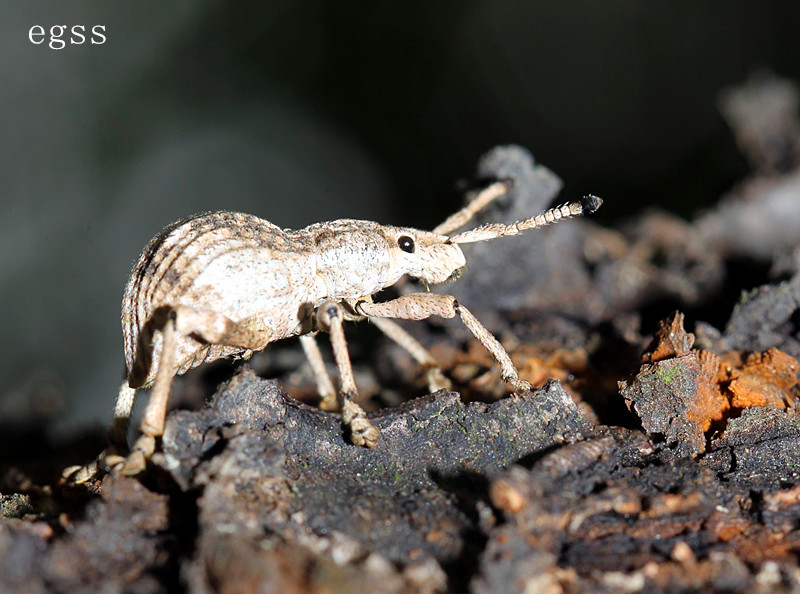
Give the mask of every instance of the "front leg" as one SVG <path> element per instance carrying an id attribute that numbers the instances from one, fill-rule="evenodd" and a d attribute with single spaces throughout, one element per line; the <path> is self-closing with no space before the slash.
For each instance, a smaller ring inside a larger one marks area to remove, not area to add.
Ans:
<path id="1" fill-rule="evenodd" d="M 530 383 L 519 378 L 519 374 L 507 352 L 496 338 L 463 306 L 452 296 L 428 293 L 415 293 L 382 303 L 376 303 L 365 301 L 356 303 L 357 312 L 368 317 L 385 318 L 395 318 L 413 320 L 422 320 L 435 315 L 446 318 L 453 318 L 457 313 L 467 328 L 491 354 L 500 367 L 502 378 L 517 392 L 523 392 L 531 389 Z"/>
<path id="2" fill-rule="evenodd" d="M 340 400 L 343 420 L 346 426 L 350 429 L 352 442 L 356 445 L 372 448 L 376 446 L 379 435 L 379 430 L 367 420 L 365 411 L 353 400 L 358 394 L 350 360 L 343 328 L 344 314 L 339 304 L 330 301 L 323 304 L 317 308 L 317 322 L 323 330 L 329 332 L 332 348 L 340 379 Z"/>

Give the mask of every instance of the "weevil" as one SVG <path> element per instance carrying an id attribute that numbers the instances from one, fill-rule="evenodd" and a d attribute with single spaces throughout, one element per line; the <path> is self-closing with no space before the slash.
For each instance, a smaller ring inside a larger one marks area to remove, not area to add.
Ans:
<path id="1" fill-rule="evenodd" d="M 457 278 L 467 263 L 460 244 L 516 235 L 524 231 L 597 210 L 603 201 L 593 195 L 509 225 L 490 223 L 457 234 L 478 212 L 511 188 L 511 182 L 500 181 L 487 186 L 470 203 L 431 231 L 382 225 L 375 222 L 347 219 L 314 224 L 299 230 L 287 230 L 249 214 L 223 211 L 197 215 L 167 226 L 148 243 L 134 267 L 124 293 L 121 314 L 127 375 L 119 391 L 110 438 L 119 444 L 124 444 L 136 390 L 152 388 L 140 428 L 142 434 L 126 458 L 112 458 L 123 473 L 134 474 L 142 470 L 164 429 L 168 400 L 173 378 L 197 366 L 226 356 L 247 357 L 276 341 L 298 335 L 316 381 L 323 409 L 340 409 L 344 425 L 354 445 L 375 447 L 380 433 L 355 400 L 357 393 L 342 323 L 367 319 L 404 348 L 426 369 L 430 391 L 450 385 L 428 351 L 392 319 L 422 320 L 432 316 L 458 317 L 493 356 L 504 379 L 516 393 L 530 390 L 530 384 L 522 379 L 502 344 L 455 298 L 447 294 L 412 293 L 384 302 L 374 302 L 372 296 L 408 276 L 429 284 L 438 284 Z M 328 332 L 341 384 L 337 392 L 328 376 L 314 335 Z"/>

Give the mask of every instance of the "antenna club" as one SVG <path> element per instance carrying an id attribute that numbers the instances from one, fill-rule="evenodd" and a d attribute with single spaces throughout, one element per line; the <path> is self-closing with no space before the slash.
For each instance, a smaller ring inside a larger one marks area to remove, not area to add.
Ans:
<path id="1" fill-rule="evenodd" d="M 580 204 L 582 208 L 582 214 L 591 214 L 595 212 L 599 209 L 603 202 L 602 198 L 592 195 L 586 195 L 580 200 Z"/>

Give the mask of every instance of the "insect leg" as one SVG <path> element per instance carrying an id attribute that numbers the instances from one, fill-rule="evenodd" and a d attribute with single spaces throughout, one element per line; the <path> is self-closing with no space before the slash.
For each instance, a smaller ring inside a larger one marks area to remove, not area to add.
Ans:
<path id="1" fill-rule="evenodd" d="M 269 342 L 272 333 L 267 330 L 255 330 L 241 323 L 235 322 L 226 316 L 206 310 L 201 310 L 185 306 L 170 307 L 161 330 L 162 338 L 162 347 L 158 362 L 158 368 L 151 393 L 150 401 L 144 415 L 141 426 L 142 433 L 153 436 L 160 436 L 163 432 L 168 398 L 173 378 L 177 372 L 175 360 L 175 351 L 178 335 L 185 336 L 193 335 L 210 344 L 231 346 L 254 351 L 263 350 Z"/>
<path id="2" fill-rule="evenodd" d="M 367 420 L 365 411 L 353 400 L 358 394 L 350 360 L 343 328 L 344 314 L 341 308 L 337 303 L 328 301 L 317 308 L 317 321 L 323 329 L 330 333 L 330 339 L 340 378 L 340 391 L 342 415 L 344 423 L 351 430 L 351 439 L 354 444 L 371 448 L 376 446 L 379 435 L 379 430 Z"/>
<path id="3" fill-rule="evenodd" d="M 452 383 L 442 373 L 436 361 L 427 349 L 395 322 L 387 318 L 373 317 L 369 320 L 387 336 L 404 349 L 425 369 L 428 383 L 428 388 L 431 393 L 441 389 L 452 389 Z"/>
<path id="4" fill-rule="evenodd" d="M 369 317 L 379 317 L 421 320 L 435 315 L 446 318 L 453 318 L 457 313 L 465 326 L 481 343 L 488 350 L 500 367 L 502 377 L 517 393 L 531 389 L 529 382 L 520 379 L 518 372 L 507 352 L 500 343 L 465 307 L 461 306 L 453 296 L 428 293 L 415 293 L 382 303 L 359 302 L 356 307 L 357 312 Z"/>
<path id="5" fill-rule="evenodd" d="M 150 457 L 155 449 L 155 438 L 163 435 L 169 396 L 173 379 L 177 372 L 175 358 L 178 336 L 195 335 L 207 343 L 239 347 L 248 350 L 263 350 L 270 340 L 271 332 L 264 330 L 254 330 L 221 314 L 184 306 L 165 307 L 157 311 L 148 322 L 149 329 L 142 336 L 152 335 L 156 330 L 161 332 L 161 349 L 157 358 L 150 354 L 158 365 L 150 396 L 140 427 L 142 435 L 135 443 L 121 471 L 125 474 L 137 474 L 144 469 L 146 459 Z M 122 385 L 118 402 L 120 409 L 127 407 Z M 114 419 L 119 424 L 121 420 Z"/>
<path id="6" fill-rule="evenodd" d="M 171 386 L 175 373 L 176 326 L 177 312 L 173 310 L 167 317 L 166 321 L 161 330 L 162 344 L 156 376 L 151 392 L 150 400 L 144 414 L 140 428 L 144 434 L 152 436 L 160 436 L 163 432 L 167 406 Z"/>
<path id="7" fill-rule="evenodd" d="M 487 206 L 497 198 L 507 193 L 513 184 L 509 181 L 500 181 L 492 184 L 482 190 L 463 208 L 449 217 L 442 223 L 435 228 L 432 232 L 442 235 L 448 235 L 455 230 L 464 226 L 473 219 L 476 214 Z"/>
<path id="8" fill-rule="evenodd" d="M 130 387 L 127 378 L 121 384 L 115 406 L 113 419 L 108 432 L 109 441 L 113 444 L 119 446 L 126 446 L 130 418 L 132 411 L 136 389 Z"/>
<path id="9" fill-rule="evenodd" d="M 135 443 L 130 454 L 121 469 L 122 474 L 136 475 L 145 468 L 146 461 L 153 453 L 155 449 L 155 437 L 163 434 L 167 405 L 172 381 L 176 372 L 174 360 L 176 344 L 176 313 L 173 309 L 167 316 L 165 323 L 161 329 L 162 345 L 156 377 L 154 382 L 149 401 L 140 426 L 142 434 Z"/>
<path id="10" fill-rule="evenodd" d="M 173 379 L 177 371 L 175 356 L 178 336 L 194 335 L 211 344 L 221 344 L 255 350 L 262 350 L 270 340 L 271 332 L 254 330 L 223 315 L 208 311 L 182 306 L 166 306 L 156 310 L 141 330 L 137 347 L 137 359 L 128 380 L 121 386 L 109 435 L 113 443 L 124 445 L 136 387 L 148 387 L 141 377 L 149 375 L 150 364 L 158 365 L 149 400 L 140 427 L 142 434 L 134 444 L 127 458 L 116 455 L 113 448 L 102 453 L 98 462 L 81 469 L 75 476 L 78 481 L 88 480 L 99 467 L 116 466 L 122 474 L 138 475 L 145 467 L 146 461 L 154 452 L 157 438 L 163 434 L 169 396 Z M 157 331 L 161 334 L 161 348 L 159 353 L 154 353 L 152 339 Z"/>
<path id="11" fill-rule="evenodd" d="M 300 335 L 300 340 L 302 347 L 310 366 L 317 385 L 317 390 L 322 399 L 319 406 L 322 410 L 334 411 L 338 407 L 336 390 L 328 375 L 319 347 L 314 336 L 310 334 Z"/>
<path id="12" fill-rule="evenodd" d="M 507 352 L 502 345 L 475 317 L 471 312 L 464 307 L 456 303 L 456 310 L 465 326 L 483 345 L 490 353 L 497 362 L 500 367 L 501 375 L 506 382 L 511 385 L 515 392 L 522 392 L 529 391 L 531 387 L 530 383 L 519 378 L 518 372 Z"/>
<path id="13" fill-rule="evenodd" d="M 127 378 L 121 384 L 115 406 L 113 419 L 108 431 L 108 438 L 111 443 L 95 460 L 85 465 L 71 466 L 65 469 L 62 474 L 63 478 L 75 484 L 82 484 L 98 476 L 99 470 L 125 463 L 125 458 L 117 453 L 121 450 L 127 450 L 127 435 L 136 389 L 130 387 Z"/>

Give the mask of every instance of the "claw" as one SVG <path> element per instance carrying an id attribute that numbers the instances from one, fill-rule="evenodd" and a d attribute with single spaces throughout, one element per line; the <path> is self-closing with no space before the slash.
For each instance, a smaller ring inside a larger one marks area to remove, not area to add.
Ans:
<path id="1" fill-rule="evenodd" d="M 530 382 L 516 378 L 508 381 L 508 383 L 512 386 L 514 393 L 521 393 L 529 391 L 532 389 Z"/>
<path id="2" fill-rule="evenodd" d="M 66 481 L 76 484 L 83 484 L 92 480 L 100 478 L 107 473 L 115 470 L 119 465 L 125 461 L 125 458 L 117 453 L 118 450 L 114 447 L 109 447 L 102 451 L 95 460 L 87 464 L 71 466 L 62 471 L 62 478 Z"/>
<path id="3" fill-rule="evenodd" d="M 374 448 L 377 444 L 381 432 L 367 419 L 364 410 L 358 405 L 348 398 L 344 400 L 342 411 L 342 416 L 346 426 L 349 427 L 351 434 L 351 440 L 354 445 L 370 448 Z"/>
<path id="4" fill-rule="evenodd" d="M 126 476 L 132 476 L 140 474 L 146 467 L 146 458 L 142 451 L 132 451 L 124 463 L 118 470 L 119 473 Z"/>
<path id="5" fill-rule="evenodd" d="M 96 461 L 82 466 L 80 465 L 76 465 L 65 468 L 62 472 L 62 479 L 73 484 L 82 484 L 87 482 L 98 476 L 98 466 Z"/>
<path id="6" fill-rule="evenodd" d="M 351 440 L 355 445 L 370 448 L 376 447 L 381 432 L 365 418 L 357 418 L 352 421 L 350 425 L 351 431 Z"/>
<path id="7" fill-rule="evenodd" d="M 333 412 L 337 411 L 339 407 L 336 393 L 332 392 L 324 395 L 319 405 L 319 408 L 324 411 Z"/>
<path id="8" fill-rule="evenodd" d="M 429 367 L 426 371 L 427 380 L 429 392 L 432 393 L 442 389 L 447 390 L 452 390 L 452 383 L 441 371 L 438 367 Z"/>
<path id="9" fill-rule="evenodd" d="M 121 474 L 130 476 L 140 474 L 146 467 L 147 460 L 153 455 L 156 447 L 156 442 L 155 437 L 145 434 L 138 438 L 127 458 L 123 459 L 122 464 L 118 469 Z"/>

